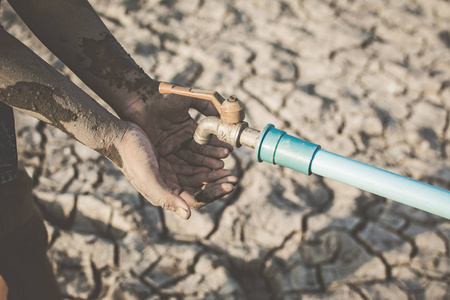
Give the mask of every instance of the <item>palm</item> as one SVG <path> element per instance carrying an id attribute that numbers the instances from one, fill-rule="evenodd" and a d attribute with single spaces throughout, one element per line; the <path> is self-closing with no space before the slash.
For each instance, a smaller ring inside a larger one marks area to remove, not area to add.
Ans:
<path id="1" fill-rule="evenodd" d="M 192 136 L 198 124 L 189 116 L 189 108 L 193 107 L 202 112 L 209 115 L 216 113 L 214 107 L 208 102 L 175 95 L 164 97 L 160 95 L 150 103 L 139 102 L 134 110 L 139 112 L 132 115 L 129 120 L 139 125 L 147 135 L 155 148 L 160 172 L 164 181 L 170 189 L 184 198 L 192 208 L 198 208 L 213 200 L 221 197 L 232 191 L 233 187 L 237 180 L 229 170 L 223 169 L 224 163 L 220 160 L 226 157 L 232 148 L 224 143 L 216 142 L 212 145 L 200 146 L 193 141 Z"/>

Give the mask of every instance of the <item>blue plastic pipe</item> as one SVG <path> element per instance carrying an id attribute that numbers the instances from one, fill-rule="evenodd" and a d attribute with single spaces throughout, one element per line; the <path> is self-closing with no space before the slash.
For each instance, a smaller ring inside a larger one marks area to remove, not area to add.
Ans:
<path id="1" fill-rule="evenodd" d="M 321 149 L 320 146 L 289 135 L 270 124 L 260 133 L 255 152 L 256 160 L 260 162 L 264 161 L 284 166 L 309 175 L 313 173 L 325 177 L 341 182 L 378 195 L 425 211 L 445 218 L 450 219 L 450 192 L 412 179 L 347 158 Z"/>

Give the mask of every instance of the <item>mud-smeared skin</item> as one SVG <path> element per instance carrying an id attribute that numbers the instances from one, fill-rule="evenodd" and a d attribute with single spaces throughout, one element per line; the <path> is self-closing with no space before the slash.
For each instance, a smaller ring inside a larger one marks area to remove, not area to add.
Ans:
<path id="1" fill-rule="evenodd" d="M 130 94 L 136 92 L 139 94 L 141 100 L 145 102 L 156 94 L 157 89 L 157 85 L 152 82 L 145 73 L 135 62 L 130 56 L 120 45 L 113 36 L 107 33 L 104 39 L 99 40 L 83 38 L 82 43 L 83 55 L 77 55 L 78 61 L 84 61 L 87 57 L 90 61 L 90 65 L 88 69 L 91 74 L 96 77 L 107 81 L 110 86 L 119 89 L 124 89 Z"/>
<path id="2" fill-rule="evenodd" d="M 133 92 L 143 87 L 147 82 L 147 80 L 144 72 L 133 60 L 117 42 L 109 33 L 103 40 L 98 40 L 83 38 L 82 42 L 83 54 L 91 60 L 89 70 L 93 76 L 107 80 L 111 86 L 113 86 L 119 89 L 125 87 L 128 92 Z M 137 79 L 128 79 L 128 77 L 137 77 Z"/>
<path id="3" fill-rule="evenodd" d="M 70 136 L 75 137 L 74 133 L 68 130 L 67 123 L 72 122 L 85 122 L 90 131 L 93 136 L 100 135 L 99 128 L 111 123 L 101 118 L 91 118 L 86 114 L 91 114 L 91 111 L 85 112 L 81 112 L 76 108 L 65 108 L 62 103 L 70 101 L 64 91 L 58 88 L 54 88 L 35 82 L 17 82 L 16 84 L 0 89 L 0 100 L 5 103 L 16 108 L 35 113 L 44 117 L 53 125 Z M 116 147 L 102 141 L 104 137 L 98 137 L 100 141 L 98 144 L 104 146 L 93 149 L 107 157 L 120 168 L 122 167 L 122 160 Z"/>
<path id="4" fill-rule="evenodd" d="M 83 0 L 70 0 L 70 2 L 72 2 L 77 5 L 88 9 L 92 9 L 91 5 L 87 2 Z"/>
<path id="5" fill-rule="evenodd" d="M 104 156 L 108 158 L 114 163 L 116 164 L 116 166 L 122 169 L 123 165 L 123 161 L 121 156 L 117 148 L 114 144 L 113 144 L 108 147 L 95 149 L 94 150 L 98 152 Z"/>
<path id="6" fill-rule="evenodd" d="M 15 85 L 0 89 L 0 99 L 7 104 L 24 110 L 31 111 L 44 116 L 56 127 L 68 134 L 71 135 L 65 128 L 62 122 L 76 121 L 78 118 L 77 114 L 69 109 L 62 107 L 63 106 L 54 99 L 58 98 L 63 99 L 65 98 L 64 92 L 59 89 L 55 89 L 35 82 L 17 82 Z M 39 105 L 36 104 L 39 100 Z"/>
<path id="7" fill-rule="evenodd" d="M 154 97 L 158 89 L 158 83 L 147 75 L 136 63 L 112 35 L 100 19 L 88 1 L 82 0 L 61 1 L 49 0 L 32 1 L 28 0 L 10 0 L 11 4 L 25 22 L 32 30 L 35 35 L 94 91 L 114 109 L 122 117 L 122 110 L 129 107 L 128 101 L 146 101 Z M 77 24 L 80 26 L 73 26 L 69 24 Z"/>

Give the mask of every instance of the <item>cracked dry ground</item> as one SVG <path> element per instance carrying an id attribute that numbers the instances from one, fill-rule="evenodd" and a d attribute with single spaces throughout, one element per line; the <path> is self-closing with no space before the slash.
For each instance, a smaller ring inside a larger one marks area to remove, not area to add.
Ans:
<path id="1" fill-rule="evenodd" d="M 68 299 L 442 299 L 450 295 L 450 225 L 449 221 L 323 178 L 303 175 L 277 166 L 254 163 L 252 151 L 238 148 L 226 162 L 242 180 L 234 194 L 198 211 L 186 222 L 145 202 L 111 163 L 53 128 L 18 113 L 16 119 L 21 160 L 34 178 L 36 203 L 44 215 L 50 235 L 50 255 L 62 290 Z M 319 144 L 325 149 L 445 188 L 450 190 L 450 128 L 450 2 L 441 0 L 380 1 L 256 1 L 185 0 L 181 1 L 96 0 L 91 2 L 111 30 L 143 68 L 158 79 L 218 91 L 224 95 L 235 94 L 245 102 L 250 126 L 261 129 L 269 122 L 284 130 Z M 5 3 L 3 22 L 6 28 L 79 85 L 85 86 L 39 44 Z"/>

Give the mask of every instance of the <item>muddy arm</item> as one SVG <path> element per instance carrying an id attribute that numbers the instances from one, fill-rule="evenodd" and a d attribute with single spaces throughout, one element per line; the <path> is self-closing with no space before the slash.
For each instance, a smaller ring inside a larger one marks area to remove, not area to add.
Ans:
<path id="1" fill-rule="evenodd" d="M 0 100 L 9 105 L 48 123 L 55 126 L 89 147 L 96 150 L 111 159 L 115 164 L 120 166 L 120 158 L 114 148 L 117 140 L 123 136 L 125 127 L 124 121 L 119 120 L 102 107 L 65 77 L 51 67 L 20 42 L 0 28 L 0 77 Z"/>
<path id="2" fill-rule="evenodd" d="M 189 206 L 180 194 L 187 199 L 193 199 L 184 195 L 179 188 L 170 188 L 161 172 L 157 155 L 152 144 L 142 129 L 133 123 L 121 120 L 111 114 L 70 81 L 42 60 L 30 50 L 0 27 L 0 101 L 59 128 L 82 143 L 104 155 L 117 165 L 130 181 L 145 198 L 153 204 L 175 212 L 182 218 L 187 219 L 191 215 Z M 229 175 L 228 171 L 221 171 L 214 174 L 222 174 L 220 178 L 212 178 L 218 180 Z"/>
<path id="3" fill-rule="evenodd" d="M 158 83 L 147 75 L 133 60 L 112 35 L 87 0 L 8 0 L 11 5 L 37 37 L 72 70 L 95 92 L 103 99 L 123 118 L 123 113 L 133 102 L 150 99 L 157 93 Z"/>

